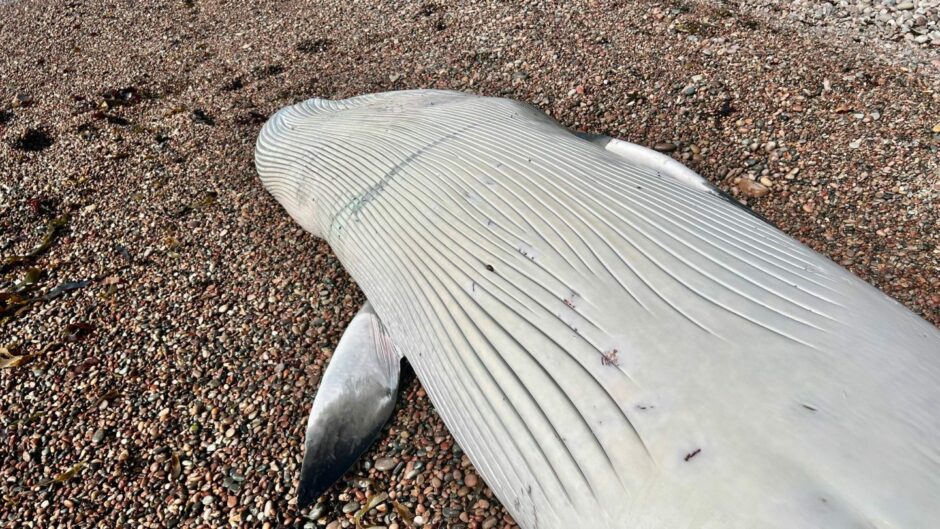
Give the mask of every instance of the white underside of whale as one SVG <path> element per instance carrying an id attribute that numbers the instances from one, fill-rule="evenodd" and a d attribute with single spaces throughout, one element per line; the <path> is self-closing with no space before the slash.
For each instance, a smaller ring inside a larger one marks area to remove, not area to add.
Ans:
<path id="1" fill-rule="evenodd" d="M 405 353 L 445 423 L 485 480 L 523 528 L 742 529 L 779 528 L 932 528 L 940 519 L 940 331 L 837 265 L 692 181 L 684 182 L 673 165 L 653 165 L 641 152 L 616 152 L 572 135 L 535 108 L 513 101 L 451 92 L 415 91 L 368 95 L 342 101 L 311 100 L 280 110 L 265 126 L 258 141 L 256 163 L 264 185 L 303 227 L 326 240 L 375 308 L 399 350 Z"/>

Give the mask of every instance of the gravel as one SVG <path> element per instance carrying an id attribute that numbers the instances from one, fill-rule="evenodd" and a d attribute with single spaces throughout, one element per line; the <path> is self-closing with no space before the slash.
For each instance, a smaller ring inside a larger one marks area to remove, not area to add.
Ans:
<path id="1" fill-rule="evenodd" d="M 439 3 L 280 2 L 203 0 L 121 3 L 33 1 L 0 4 L 0 236 L 0 256 L 29 255 L 1 266 L 0 288 L 6 294 L 0 337 L 0 418 L 0 525 L 15 527 L 352 527 L 359 516 L 364 527 L 512 528 L 513 522 L 444 428 L 417 381 L 407 383 L 394 418 L 374 447 L 318 504 L 299 512 L 293 504 L 308 406 L 333 346 L 364 299 L 326 246 L 300 230 L 259 186 L 252 164 L 253 144 L 262 123 L 277 108 L 313 96 L 340 98 L 373 91 L 422 87 L 447 88 L 528 100 L 571 128 L 616 136 L 667 152 L 808 245 L 834 259 L 932 322 L 940 324 L 940 97 L 931 38 L 937 23 L 936 2 L 846 4 L 747 2 L 730 6 L 716 0 L 655 2 L 481 3 L 459 8 Z"/>
<path id="2" fill-rule="evenodd" d="M 870 48 L 880 61 L 906 67 L 937 79 L 940 74 L 940 0 L 853 0 L 826 1 L 814 0 L 743 0 L 742 6 L 765 17 L 783 16 L 787 22 L 795 22 L 813 28 L 821 38 L 835 40 L 849 46 L 860 44 Z"/>

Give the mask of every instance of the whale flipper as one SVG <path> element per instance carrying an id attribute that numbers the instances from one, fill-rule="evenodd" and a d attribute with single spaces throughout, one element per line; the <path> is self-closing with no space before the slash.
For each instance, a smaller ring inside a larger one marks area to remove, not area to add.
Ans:
<path id="1" fill-rule="evenodd" d="M 305 450 L 298 493 L 298 506 L 303 507 L 312 503 L 350 468 L 375 440 L 394 410 L 400 372 L 400 360 L 384 327 L 370 304 L 366 302 L 346 329 L 322 378 L 313 403 L 306 430 Z"/>
<path id="2" fill-rule="evenodd" d="M 588 141 L 621 158 L 628 163 L 635 167 L 648 169 L 660 177 L 668 177 L 692 189 L 718 197 L 764 222 L 773 226 L 772 222 L 757 212 L 745 206 L 731 195 L 710 182 L 681 163 L 667 155 L 643 146 L 601 134 L 577 133 L 576 136 Z"/>

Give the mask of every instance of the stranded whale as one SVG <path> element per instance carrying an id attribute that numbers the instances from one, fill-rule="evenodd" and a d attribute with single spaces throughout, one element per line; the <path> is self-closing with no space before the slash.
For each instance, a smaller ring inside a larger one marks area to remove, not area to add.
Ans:
<path id="1" fill-rule="evenodd" d="M 719 195 L 691 171 L 644 148 L 576 137 L 534 107 L 514 101 L 438 90 L 371 94 L 341 101 L 314 99 L 282 109 L 264 125 L 256 147 L 256 165 L 263 184 L 299 224 L 327 242 L 367 296 L 395 348 L 409 360 L 443 420 L 485 480 L 523 528 L 928 528 L 940 515 L 940 331 L 860 279 Z M 382 427 L 378 413 L 370 428 Z"/>

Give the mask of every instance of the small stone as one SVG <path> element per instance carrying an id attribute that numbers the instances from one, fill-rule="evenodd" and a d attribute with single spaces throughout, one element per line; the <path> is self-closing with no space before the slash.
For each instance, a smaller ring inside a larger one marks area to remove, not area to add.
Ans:
<path id="1" fill-rule="evenodd" d="M 862 139 L 857 139 L 849 143 L 849 147 L 852 149 L 859 149 L 862 143 Z"/>
<path id="2" fill-rule="evenodd" d="M 226 506 L 230 509 L 235 507 L 238 503 L 238 501 L 237 497 L 233 495 L 228 495 L 230 496 L 227 496 Z"/>
<path id="3" fill-rule="evenodd" d="M 309 514 L 310 519 L 316 520 L 322 517 L 326 511 L 327 507 L 327 503 L 316 503 L 312 508 Z"/>
<path id="4" fill-rule="evenodd" d="M 382 472 L 386 472 L 394 468 L 396 464 L 396 460 L 389 458 L 381 458 L 376 460 L 374 466 L 375 469 Z"/>
<path id="5" fill-rule="evenodd" d="M 475 474 L 471 473 L 466 475 L 464 479 L 464 483 L 469 487 L 475 487 L 478 483 L 478 478 Z"/>
<path id="6" fill-rule="evenodd" d="M 907 1 L 905 1 L 898 4 L 897 7 L 898 10 L 906 11 L 907 10 L 913 10 L 915 6 L 914 6 L 913 2 Z"/>
<path id="7" fill-rule="evenodd" d="M 674 151 L 678 148 L 675 144 L 667 142 L 658 142 L 654 144 L 653 149 L 657 151 L 665 153 L 669 153 Z"/>
<path id="8" fill-rule="evenodd" d="M 424 525 L 425 524 L 425 520 L 423 516 L 419 515 L 416 515 L 413 520 L 414 524 L 416 527 L 420 527 Z"/>
<path id="9" fill-rule="evenodd" d="M 737 185 L 738 188 L 745 196 L 757 198 L 765 196 L 770 192 L 769 188 L 763 184 L 746 178 L 742 178 Z"/>
<path id="10" fill-rule="evenodd" d="M 807 202 L 802 205 L 802 210 L 807 213 L 813 213 L 815 209 L 815 204 L 812 202 Z"/>
<path id="11" fill-rule="evenodd" d="M 208 506 L 213 504 L 215 501 L 215 497 L 211 495 L 206 495 L 208 496 L 203 497 L 201 501 L 201 502 L 204 506 Z"/>
<path id="12" fill-rule="evenodd" d="M 773 181 L 768 177 L 764 176 L 760 178 L 760 183 L 769 188 L 773 185 Z"/>
<path id="13" fill-rule="evenodd" d="M 687 85 L 682 91 L 682 95 L 689 96 L 694 95 L 697 91 L 697 87 L 694 85 Z"/>
<path id="14" fill-rule="evenodd" d="M 343 506 L 342 511 L 343 513 L 348 514 L 358 510 L 360 508 L 360 504 L 356 501 L 350 501 Z"/>
<path id="15" fill-rule="evenodd" d="M 92 437 L 92 441 L 96 444 L 101 442 L 103 440 L 105 433 L 103 429 L 99 428 L 94 433 Z"/>

